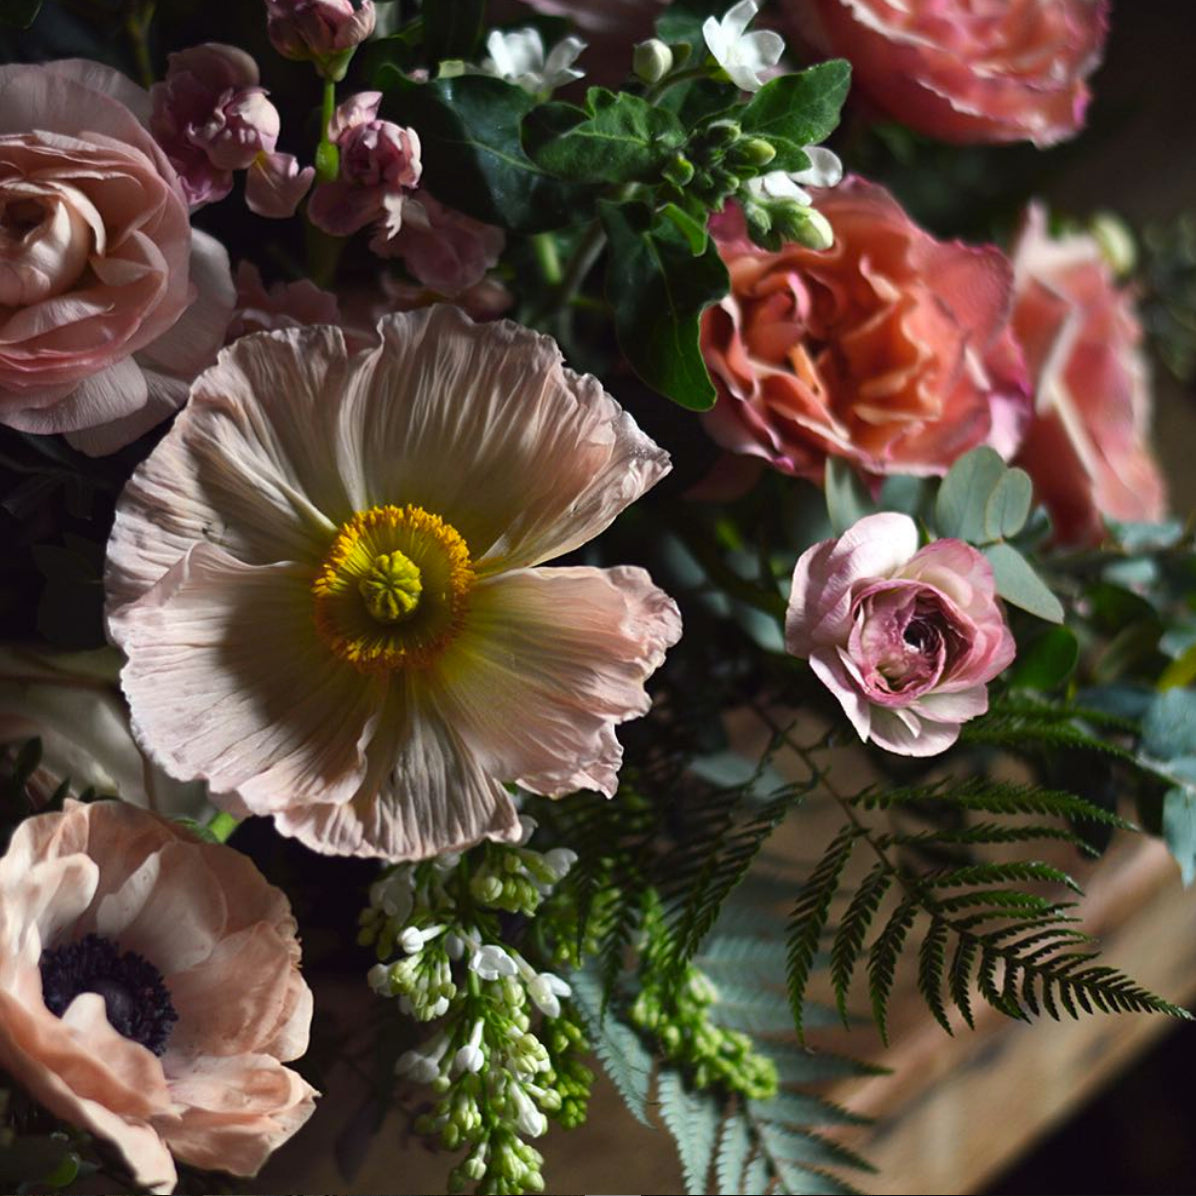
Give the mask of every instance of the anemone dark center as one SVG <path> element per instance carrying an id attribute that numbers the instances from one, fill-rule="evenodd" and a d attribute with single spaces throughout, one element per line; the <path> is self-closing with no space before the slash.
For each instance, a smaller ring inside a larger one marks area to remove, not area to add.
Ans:
<path id="1" fill-rule="evenodd" d="M 104 998 L 108 1021 L 120 1034 L 143 1045 L 160 1057 L 164 1052 L 172 1029 L 178 1017 L 160 972 L 144 957 L 132 951 L 122 952 L 110 939 L 90 933 L 79 941 L 43 951 L 40 961 L 44 1003 L 51 1012 L 61 1017 L 78 994 L 94 991 Z"/>

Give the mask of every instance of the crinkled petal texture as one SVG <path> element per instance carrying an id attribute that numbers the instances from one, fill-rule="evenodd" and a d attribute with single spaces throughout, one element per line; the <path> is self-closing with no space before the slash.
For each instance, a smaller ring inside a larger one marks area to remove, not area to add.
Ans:
<path id="1" fill-rule="evenodd" d="M 192 231 L 176 173 L 142 124 L 148 97 L 121 75 L 97 64 L 71 61 L 37 66 L 0 66 L 0 422 L 30 433 L 68 433 L 83 451 L 105 454 L 127 443 L 177 409 L 196 373 L 213 360 L 232 312 L 234 294 L 227 256 L 215 240 Z"/>
<path id="2" fill-rule="evenodd" d="M 731 281 L 730 294 L 704 314 L 701 347 L 718 391 L 718 403 L 705 419 L 712 437 L 731 452 L 759 457 L 778 470 L 821 482 L 827 457 L 838 455 L 870 474 L 942 475 L 963 452 L 986 442 L 1007 458 L 1016 450 L 1031 411 L 1024 366 L 1009 327 L 1013 270 L 999 249 L 936 241 L 919 228 L 883 189 L 855 177 L 816 195 L 814 205 L 831 223 L 836 239 L 830 250 L 815 251 L 791 242 L 773 253 L 749 241 L 741 211 L 731 208 L 711 224 Z"/>
<path id="3" fill-rule="evenodd" d="M 366 347 L 347 346 L 340 328 L 293 328 L 241 339 L 197 382 L 184 413 L 131 480 L 119 504 L 108 556 L 108 629 L 129 660 L 122 677 L 140 743 L 172 776 L 205 778 L 228 809 L 272 815 L 279 829 L 327 852 L 412 860 L 519 831 L 505 784 L 517 782 L 553 796 L 586 786 L 613 793 L 621 752 L 612 728 L 648 709 L 644 683 L 681 632 L 676 606 L 638 569 L 543 569 L 540 565 L 589 541 L 669 469 L 667 457 L 593 379 L 568 372 L 553 341 L 507 322 L 476 326 L 455 306 L 387 316 Z M 358 512 L 419 508 L 449 525 L 468 547 L 469 597 L 445 642 L 421 661 L 364 670 L 329 644 L 314 615 L 313 585 L 339 533 Z"/>
<path id="4" fill-rule="evenodd" d="M 1031 205 L 1014 248 L 1016 300 L 1013 324 L 1035 381 L 1036 411 L 1017 462 L 1031 474 L 1039 499 L 1049 508 L 1059 543 L 1081 546 L 1096 544 L 1104 536 L 1104 518 L 1122 521 L 1158 521 L 1167 511 L 1166 485 L 1150 446 L 1149 430 L 1153 406 L 1149 371 L 1131 290 L 1117 286 L 1095 238 L 1083 232 L 1051 239 L 1044 208 Z"/>
<path id="5" fill-rule="evenodd" d="M 1042 148 L 1075 135 L 1082 127 L 1090 95 L 1086 81 L 1100 63 L 1108 22 L 1109 0 L 784 0 L 784 13 L 795 29 L 826 53 L 850 59 L 854 84 L 880 109 L 916 130 L 946 141 L 967 144 L 1029 140 Z"/>
<path id="6" fill-rule="evenodd" d="M 177 1177 L 172 1155 L 197 1166 L 253 1175 L 272 1151 L 300 1127 L 313 1112 L 315 1091 L 284 1063 L 305 1053 L 312 1010 L 311 994 L 299 971 L 300 951 L 288 902 L 244 856 L 222 845 L 202 843 L 162 818 L 122 802 L 67 802 L 63 812 L 38 815 L 20 824 L 0 865 L 0 1064 L 52 1112 L 115 1143 L 139 1184 L 156 1192 L 172 1192 Z M 102 995 L 85 991 L 76 995 L 60 1019 L 45 1006 L 39 964 L 43 951 L 59 947 L 94 933 L 146 958 L 161 974 L 178 1016 L 162 1057 L 111 1027 Z"/>
<path id="7" fill-rule="evenodd" d="M 805 551 L 796 565 L 786 623 L 786 645 L 792 654 L 809 660 L 812 670 L 834 695 L 862 739 L 903 755 L 932 757 L 956 742 L 961 724 L 987 710 L 987 683 L 1012 662 L 1016 648 L 996 595 L 991 565 L 977 550 L 959 540 L 943 539 L 918 550 L 917 527 L 907 515 L 883 513 L 863 518 L 838 539 L 824 541 Z"/>

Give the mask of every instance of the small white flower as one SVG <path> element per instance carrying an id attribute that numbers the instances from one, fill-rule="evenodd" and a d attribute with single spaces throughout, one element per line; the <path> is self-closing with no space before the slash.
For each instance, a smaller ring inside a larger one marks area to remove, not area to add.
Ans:
<path id="1" fill-rule="evenodd" d="M 764 84 L 760 73 L 776 65 L 784 49 L 784 42 L 780 35 L 770 30 L 762 30 L 747 34 L 745 30 L 760 8 L 757 0 L 741 0 L 726 13 L 721 22 L 709 16 L 703 26 L 703 34 L 708 48 L 721 67 L 742 90 L 755 92 Z"/>
<path id="2" fill-rule="evenodd" d="M 482 71 L 513 83 L 533 94 L 544 93 L 582 77 L 585 72 L 574 68 L 573 64 L 586 46 L 585 42 L 571 35 L 554 45 L 547 55 L 539 31 L 530 27 L 508 31 L 492 30 L 487 39 L 486 46 L 489 56 L 482 63 Z"/>
<path id="3" fill-rule="evenodd" d="M 479 1018 L 474 1024 L 469 1041 L 455 1053 L 451 1071 L 454 1076 L 466 1073 L 475 1073 L 481 1070 L 485 1063 L 485 1055 L 480 1046 L 483 1029 L 483 1021 Z"/>
<path id="4" fill-rule="evenodd" d="M 810 166 L 800 171 L 774 171 L 747 181 L 745 185 L 750 196 L 760 201 L 771 199 L 791 199 L 809 207 L 813 199 L 804 187 L 829 187 L 837 185 L 843 177 L 843 169 L 840 160 L 833 152 L 822 147 L 812 146 L 804 149 L 811 162 Z"/>
<path id="5" fill-rule="evenodd" d="M 564 878 L 578 859 L 577 853 L 565 847 L 555 847 L 544 853 L 544 862 L 551 872 L 555 881 L 559 881 Z"/>
<path id="6" fill-rule="evenodd" d="M 571 995 L 571 988 L 567 983 L 551 973 L 541 973 L 528 983 L 528 995 L 539 1010 L 551 1019 L 560 1015 L 560 997 L 567 997 Z"/>
<path id="7" fill-rule="evenodd" d="M 461 959 L 464 953 L 464 949 L 465 943 L 461 936 L 454 932 L 450 932 L 445 936 L 444 943 L 445 953 L 450 960 L 456 961 Z"/>
<path id="8" fill-rule="evenodd" d="M 367 975 L 367 979 L 370 989 L 380 995 L 387 996 L 391 995 L 390 974 L 390 969 L 386 964 L 378 963 L 371 967 Z"/>
<path id="9" fill-rule="evenodd" d="M 525 846 L 535 832 L 538 826 L 538 822 L 530 816 L 525 814 L 520 814 L 519 819 L 521 830 L 521 834 L 518 843 L 519 846 Z"/>
<path id="10" fill-rule="evenodd" d="M 403 865 L 396 868 L 389 874 L 372 885 L 370 891 L 371 905 L 382 910 L 389 917 L 401 922 L 410 916 L 413 906 L 414 871 L 410 866 Z"/>
<path id="11" fill-rule="evenodd" d="M 410 1077 L 415 1083 L 432 1083 L 440 1073 L 439 1063 L 448 1048 L 448 1036 L 442 1033 L 422 1050 L 412 1049 L 404 1052 L 398 1059 L 395 1066 L 395 1075 L 402 1077 Z"/>
<path id="12" fill-rule="evenodd" d="M 516 964 L 504 949 L 496 945 L 486 944 L 477 949 L 469 961 L 469 968 L 476 973 L 484 980 L 494 980 L 504 977 L 514 977 L 518 971 Z"/>
<path id="13" fill-rule="evenodd" d="M 421 930 L 413 926 L 406 927 L 398 937 L 398 944 L 407 955 L 413 955 L 421 951 L 426 943 L 444 931 L 445 927 L 441 923 Z"/>
<path id="14" fill-rule="evenodd" d="M 537 1108 L 518 1083 L 512 1083 L 509 1090 L 516 1113 L 516 1125 L 522 1137 L 533 1138 L 541 1136 L 547 1131 L 547 1120 L 544 1114 Z"/>

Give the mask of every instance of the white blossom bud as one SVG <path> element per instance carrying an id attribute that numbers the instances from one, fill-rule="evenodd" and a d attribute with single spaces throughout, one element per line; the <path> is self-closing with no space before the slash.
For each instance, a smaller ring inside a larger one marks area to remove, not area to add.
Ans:
<path id="1" fill-rule="evenodd" d="M 674 57 L 670 47 L 658 38 L 652 38 L 636 44 L 633 51 L 633 73 L 645 83 L 653 84 L 665 77 L 673 67 Z"/>

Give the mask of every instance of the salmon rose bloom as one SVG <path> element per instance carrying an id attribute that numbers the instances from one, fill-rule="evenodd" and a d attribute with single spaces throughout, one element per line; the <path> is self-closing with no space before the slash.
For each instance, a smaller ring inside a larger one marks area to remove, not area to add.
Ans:
<path id="1" fill-rule="evenodd" d="M 854 86 L 885 113 L 919 131 L 945 141 L 964 144 L 1030 141 L 1043 148 L 1073 136 L 1082 128 L 1090 93 L 1086 81 L 1100 63 L 1108 24 L 1108 0 L 783 0 L 783 13 L 795 29 L 827 55 L 847 58 L 852 64 Z"/>
<path id="2" fill-rule="evenodd" d="M 677 609 L 640 568 L 539 567 L 587 543 L 668 470 L 668 458 L 593 379 L 568 372 L 553 341 L 508 322 L 475 326 L 458 308 L 444 305 L 382 319 L 375 342 L 349 347 L 340 328 L 296 328 L 242 338 L 196 383 L 185 411 L 131 480 L 120 501 L 108 553 L 108 630 L 129 659 L 121 678 L 141 744 L 174 777 L 207 779 L 216 802 L 237 815 L 270 814 L 279 830 L 322 852 L 406 860 L 460 849 L 486 838 L 517 840 L 521 829 L 506 784 L 553 796 L 589 788 L 613 795 L 622 753 L 613 728 L 650 708 L 644 684 L 681 632 Z"/>
<path id="3" fill-rule="evenodd" d="M 232 311 L 234 294 L 226 252 L 213 238 L 190 228 L 188 206 L 175 170 L 143 125 L 149 118 L 149 95 L 117 72 L 96 63 L 75 60 L 41 65 L 0 66 L 0 423 L 31 434 L 66 433 L 73 444 L 92 455 L 114 452 L 169 416 L 185 400 L 190 381 L 214 359 Z"/>
<path id="4" fill-rule="evenodd" d="M 1148 442 L 1152 405 L 1150 376 L 1131 290 L 1119 287 L 1096 239 L 1087 233 L 1074 233 L 1057 238 L 1050 237 L 1044 208 L 1031 206 L 1013 249 L 1016 291 L 1013 325 L 1033 375 L 1036 411 L 1017 463 L 1031 475 L 1038 497 L 1050 511 L 1059 543 L 1092 546 L 1104 537 L 1104 517 L 1127 522 L 1161 520 L 1167 513 L 1166 486 Z"/>
<path id="5" fill-rule="evenodd" d="M 832 224 L 834 246 L 816 251 L 791 242 L 772 252 L 750 242 L 741 211 L 732 207 L 712 221 L 712 232 L 730 276 L 730 294 L 704 314 L 701 347 L 718 393 L 717 404 L 705 418 L 709 434 L 728 451 L 762 459 L 775 469 L 821 483 L 827 458 L 838 455 L 866 474 L 942 475 L 967 450 L 986 443 L 1008 458 L 1017 449 L 1029 411 L 1023 363 L 1008 326 L 1013 270 L 999 249 L 939 242 L 917 227 L 884 189 L 856 178 L 815 194 L 814 207 Z"/>
<path id="6" fill-rule="evenodd" d="M 138 1184 L 155 1192 L 172 1192 L 177 1178 L 172 1155 L 198 1167 L 254 1175 L 270 1153 L 303 1125 L 313 1111 L 314 1089 L 282 1063 L 305 1053 L 312 1011 L 311 994 L 299 971 L 300 951 L 288 902 L 242 854 L 220 844 L 202 843 L 167 820 L 122 802 L 68 802 L 63 813 L 39 814 L 20 823 L 0 864 L 0 1066 L 53 1114 L 116 1144 Z"/>
<path id="7" fill-rule="evenodd" d="M 940 754 L 955 743 L 962 723 L 987 711 L 987 683 L 1013 661 L 1016 647 L 996 595 L 991 565 L 979 551 L 957 539 L 941 539 L 919 549 L 915 521 L 903 514 L 882 513 L 863 518 L 841 536 L 812 546 L 797 560 L 785 628 L 787 651 L 809 661 L 812 670 L 839 702 L 861 739 L 898 754 L 919 757 Z"/>

